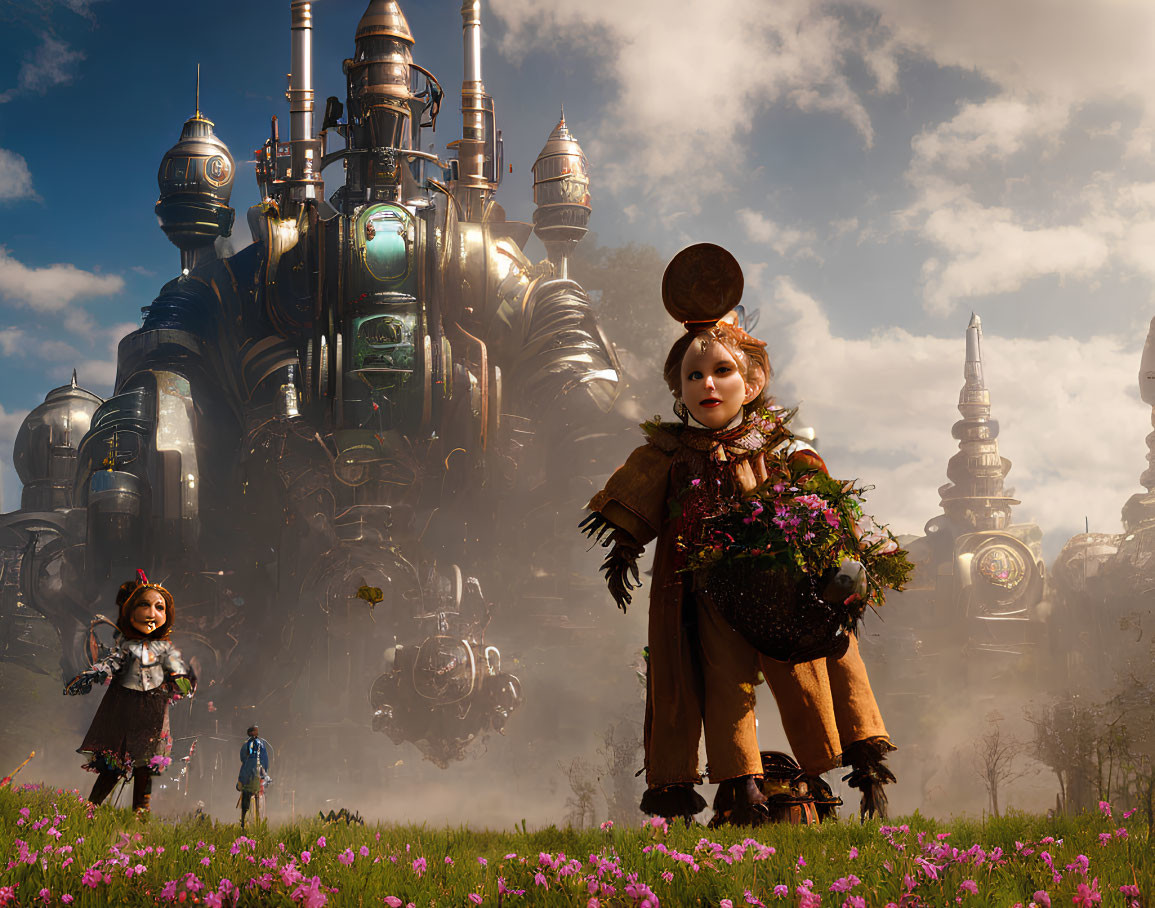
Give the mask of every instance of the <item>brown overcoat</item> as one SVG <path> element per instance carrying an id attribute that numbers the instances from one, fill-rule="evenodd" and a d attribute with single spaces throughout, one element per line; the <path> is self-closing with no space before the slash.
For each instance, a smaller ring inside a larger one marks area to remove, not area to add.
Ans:
<path id="1" fill-rule="evenodd" d="M 797 760 L 807 772 L 815 776 L 838 765 L 844 745 L 869 737 L 888 737 L 854 637 L 845 655 L 791 666 L 761 656 L 691 589 L 690 575 L 676 571 L 676 522 L 670 518 L 670 504 L 694 475 L 702 476 L 711 455 L 717 461 L 718 446 L 701 443 L 708 434 L 669 424 L 647 424 L 648 442 L 634 451 L 587 506 L 644 545 L 656 539 L 648 627 L 649 658 L 645 728 L 645 764 L 650 788 L 702 780 L 697 749 L 704 725 L 709 776 L 712 782 L 761 773 L 754 709 L 754 689 L 760 669 L 777 701 L 786 735 Z M 760 452 L 791 450 L 791 457 L 808 457 L 824 469 L 821 459 L 804 445 L 798 450 L 783 421 L 774 431 L 743 446 L 727 444 L 729 468 L 742 488 L 751 488 L 750 475 L 759 479 L 756 460 Z"/>

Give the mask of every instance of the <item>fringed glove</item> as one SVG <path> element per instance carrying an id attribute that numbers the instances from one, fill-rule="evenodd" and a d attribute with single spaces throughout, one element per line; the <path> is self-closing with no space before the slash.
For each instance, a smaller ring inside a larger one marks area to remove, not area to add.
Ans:
<path id="1" fill-rule="evenodd" d="M 638 544 L 629 533 L 613 525 L 598 513 L 594 512 L 587 516 L 578 526 L 586 536 L 605 547 L 612 547 L 607 555 L 600 568 L 605 578 L 611 596 L 624 614 L 632 600 L 631 591 L 640 588 L 641 584 L 637 562 L 645 548 Z"/>

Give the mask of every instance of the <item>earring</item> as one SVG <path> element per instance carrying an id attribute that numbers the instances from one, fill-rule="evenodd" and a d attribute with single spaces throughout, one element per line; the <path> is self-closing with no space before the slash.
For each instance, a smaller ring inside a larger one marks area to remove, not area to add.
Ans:
<path id="1" fill-rule="evenodd" d="M 688 424 L 690 414 L 687 406 L 681 398 L 676 398 L 673 406 L 673 410 L 675 414 L 681 421 L 684 425 Z"/>

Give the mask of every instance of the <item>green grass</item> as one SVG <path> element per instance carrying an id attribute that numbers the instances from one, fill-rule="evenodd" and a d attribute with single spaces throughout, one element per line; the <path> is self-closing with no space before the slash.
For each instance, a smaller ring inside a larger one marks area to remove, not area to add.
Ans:
<path id="1" fill-rule="evenodd" d="M 940 822 L 915 815 L 885 824 L 844 821 L 808 828 L 779 825 L 752 830 L 648 826 L 638 829 L 476 831 L 408 825 L 347 826 L 315 820 L 243 831 L 235 824 L 188 820 L 136 819 L 129 810 L 93 806 L 75 793 L 32 787 L 0 792 L 0 905 L 40 906 L 43 889 L 48 903 L 86 906 L 153 904 L 354 906 L 392 904 L 423 906 L 620 905 L 745 905 L 860 906 L 1027 906 L 1041 889 L 1055 906 L 1084 905 L 1078 887 L 1102 896 L 1085 907 L 1145 905 L 1155 887 L 1155 859 L 1138 814 L 1128 820 L 1099 813 L 1053 819 L 1018 812 L 998 819 Z M 1137 900 L 1120 892 L 1121 885 L 1136 886 L 1142 894 Z"/>

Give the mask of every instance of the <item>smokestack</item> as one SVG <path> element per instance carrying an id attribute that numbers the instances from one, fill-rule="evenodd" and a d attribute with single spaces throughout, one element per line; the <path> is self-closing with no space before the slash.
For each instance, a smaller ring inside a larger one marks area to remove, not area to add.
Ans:
<path id="1" fill-rule="evenodd" d="M 492 127 L 493 111 L 492 100 L 485 92 L 481 71 L 481 29 L 480 0 L 464 0 L 462 7 L 464 58 L 462 97 L 463 133 L 458 148 L 459 176 L 459 195 L 466 200 L 467 217 L 472 220 L 480 219 L 482 205 L 492 188 L 486 173 L 486 153 L 493 137 L 488 133 Z"/>
<path id="2" fill-rule="evenodd" d="M 319 181 L 319 147 L 314 138 L 313 125 L 313 110 L 314 100 L 312 54 L 312 16 L 310 0 L 291 0 L 291 67 L 289 86 L 286 96 L 290 106 L 291 174 L 290 181 L 292 199 L 316 199 Z"/>

